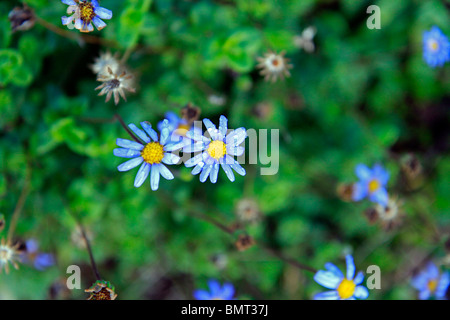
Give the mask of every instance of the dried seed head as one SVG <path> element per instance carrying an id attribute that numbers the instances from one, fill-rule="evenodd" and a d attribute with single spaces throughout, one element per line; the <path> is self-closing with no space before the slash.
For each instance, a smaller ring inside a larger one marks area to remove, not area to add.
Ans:
<path id="1" fill-rule="evenodd" d="M 240 251 L 244 251 L 250 248 L 255 245 L 255 240 L 250 236 L 246 234 L 243 234 L 239 235 L 238 239 L 235 244 L 237 249 Z"/>
<path id="2" fill-rule="evenodd" d="M 28 30 L 34 26 L 36 19 L 35 15 L 33 10 L 26 5 L 23 7 L 16 7 L 7 15 L 11 23 L 11 27 L 13 32 L 20 31 L 24 31 Z"/>
<path id="3" fill-rule="evenodd" d="M 352 202 L 353 200 L 354 184 L 352 183 L 342 183 L 338 185 L 337 189 L 337 193 L 340 199 L 347 202 Z"/>
<path id="4" fill-rule="evenodd" d="M 110 68 L 112 67 L 107 67 L 108 75 L 100 75 L 96 80 L 104 83 L 96 88 L 94 90 L 101 90 L 98 95 L 101 96 L 106 94 L 106 98 L 105 102 L 109 101 L 112 95 L 114 95 L 114 101 L 116 105 L 119 103 L 121 96 L 126 102 L 126 96 L 124 90 L 134 93 L 136 89 L 132 87 L 132 81 L 133 75 L 129 74 L 125 69 L 119 75 Z"/>
<path id="5" fill-rule="evenodd" d="M 108 281 L 101 280 L 97 280 L 89 289 L 87 289 L 84 291 L 91 294 L 87 300 L 115 300 L 117 296 L 114 286 Z"/>
<path id="6" fill-rule="evenodd" d="M 257 60 L 259 63 L 256 67 L 261 69 L 260 74 L 264 76 L 266 81 L 270 81 L 275 82 L 279 78 L 283 80 L 285 77 L 289 77 L 290 75 L 289 69 L 293 69 L 293 65 L 288 63 L 290 60 L 284 57 L 285 53 L 284 51 L 279 54 L 270 51 L 262 57 L 258 57 Z"/>

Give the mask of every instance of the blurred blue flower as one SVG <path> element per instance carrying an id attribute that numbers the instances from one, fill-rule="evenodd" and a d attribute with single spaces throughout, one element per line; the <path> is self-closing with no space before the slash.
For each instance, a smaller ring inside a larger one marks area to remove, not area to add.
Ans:
<path id="1" fill-rule="evenodd" d="M 203 290 L 194 290 L 194 298 L 197 300 L 232 300 L 235 292 L 233 285 L 229 283 L 225 283 L 222 287 L 218 281 L 212 279 L 208 281 L 209 291 Z"/>
<path id="2" fill-rule="evenodd" d="M 315 300 L 346 300 L 365 299 L 369 296 L 369 292 L 367 288 L 361 285 L 364 279 L 363 271 L 360 271 L 355 277 L 355 267 L 353 257 L 350 255 L 346 255 L 346 266 L 347 264 L 346 277 L 333 263 L 326 263 L 324 267 L 328 270 L 319 270 L 314 276 L 314 280 L 319 284 L 333 291 L 328 291 L 317 294 L 314 297 Z"/>
<path id="3" fill-rule="evenodd" d="M 55 259 L 53 255 L 48 253 L 43 253 L 39 252 L 39 248 L 38 243 L 35 239 L 28 239 L 25 244 L 25 251 L 21 253 L 21 262 L 31 264 L 38 270 L 43 271 L 47 268 L 52 267 L 55 263 Z"/>
<path id="4" fill-rule="evenodd" d="M 187 123 L 187 121 L 181 118 L 175 113 L 171 111 L 170 111 L 165 114 L 165 117 L 168 121 L 168 126 L 170 134 L 171 141 L 174 142 L 180 142 L 180 141 L 186 134 L 186 133 L 190 128 Z M 157 126 L 159 131 L 162 131 L 163 121 L 160 121 Z"/>
<path id="5" fill-rule="evenodd" d="M 117 138 L 116 143 L 120 148 L 114 149 L 114 155 L 123 158 L 133 158 L 118 166 L 118 170 L 122 172 L 130 170 L 142 164 L 136 176 L 134 183 L 134 187 L 140 187 L 150 174 L 150 182 L 152 190 L 157 190 L 159 186 L 160 175 L 165 179 L 170 180 L 175 179 L 173 175 L 164 164 L 170 165 L 177 164 L 181 158 L 170 152 L 179 148 L 178 144 L 169 143 L 169 135 L 168 120 L 164 120 L 161 132 L 161 136 L 158 140 L 158 135 L 148 122 L 140 122 L 144 131 L 138 128 L 133 124 L 129 124 L 129 128 L 145 143 L 143 144 L 125 139 Z"/>
<path id="6" fill-rule="evenodd" d="M 423 55 L 424 59 L 428 65 L 432 67 L 443 66 L 445 62 L 450 61 L 450 42 L 446 36 L 437 26 L 433 26 L 430 31 L 425 31 L 423 34 Z"/>
<path id="7" fill-rule="evenodd" d="M 186 136 L 194 141 L 194 143 L 185 147 L 184 152 L 201 152 L 185 162 L 186 167 L 191 167 L 195 166 L 192 172 L 193 176 L 200 173 L 200 181 L 205 182 L 209 175 L 211 183 L 216 183 L 220 165 L 225 172 L 230 181 L 234 181 L 235 179 L 232 169 L 242 176 L 246 174 L 245 170 L 232 156 L 241 156 L 244 152 L 244 147 L 240 146 L 247 136 L 246 128 L 239 128 L 227 134 L 227 118 L 222 115 L 219 121 L 219 129 L 208 119 L 203 120 L 210 137 L 206 137 L 194 128 L 187 132 Z"/>
<path id="8" fill-rule="evenodd" d="M 69 6 L 67 9 L 67 14 L 73 14 L 69 17 L 65 16 L 62 17 L 62 24 L 67 25 L 70 29 L 75 28 L 83 32 L 90 32 L 94 30 L 92 23 L 95 25 L 98 30 L 100 30 L 106 27 L 106 23 L 102 19 L 112 19 L 112 11 L 104 8 L 100 7 L 98 1 L 96 0 L 89 1 L 85 0 L 81 0 L 77 1 L 73 0 L 60 0 L 65 4 Z"/>
<path id="9" fill-rule="evenodd" d="M 445 299 L 446 292 L 449 286 L 450 282 L 450 272 L 445 272 L 440 274 L 438 267 L 433 263 L 429 262 L 425 268 L 415 276 L 411 279 L 411 285 L 419 291 L 419 299 L 426 300 L 433 296 L 437 299 Z"/>
<path id="10" fill-rule="evenodd" d="M 389 179 L 389 173 L 380 165 L 376 164 L 371 171 L 366 165 L 360 164 L 357 165 L 355 170 L 356 174 L 360 181 L 354 184 L 353 195 L 353 201 L 359 201 L 366 197 L 371 201 L 387 207 L 388 202 L 388 194 L 386 188 L 387 183 Z"/>

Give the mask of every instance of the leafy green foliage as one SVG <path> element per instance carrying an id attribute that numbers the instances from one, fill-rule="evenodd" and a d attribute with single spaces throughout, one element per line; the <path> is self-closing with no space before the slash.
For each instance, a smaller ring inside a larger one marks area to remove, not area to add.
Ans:
<path id="1" fill-rule="evenodd" d="M 318 270 L 328 261 L 343 267 L 343 255 L 353 252 L 358 271 L 377 264 L 382 270 L 382 290 L 372 290 L 370 299 L 413 299 L 417 295 L 408 283 L 413 270 L 430 254 L 437 261 L 446 255 L 443 244 L 450 224 L 448 131 L 450 91 L 449 66 L 433 70 L 422 60 L 422 32 L 437 24 L 448 36 L 449 11 L 441 1 L 409 1 L 227 0 L 220 1 L 156 0 L 101 1 L 101 6 L 114 11 L 104 30 L 85 35 L 60 25 L 67 6 L 58 1 L 25 0 L 41 20 L 29 31 L 12 33 L 7 16 L 17 1 L 0 1 L 0 209 L 8 226 L 30 169 L 30 189 L 14 235 L 17 240 L 37 238 L 43 251 L 55 254 L 58 264 L 42 273 L 26 265 L 0 276 L 0 298 L 39 299 L 48 298 L 50 285 L 67 280 L 66 267 L 74 264 L 82 267 L 82 288 L 89 288 L 94 281 L 87 252 L 77 232 L 76 216 L 91 236 L 91 245 L 101 275 L 115 286 L 119 299 L 153 299 L 192 298 L 193 289 L 204 286 L 209 278 L 232 282 L 241 298 L 308 299 L 324 289 L 313 281 L 313 273 L 298 269 L 266 250 L 268 248 Z M 230 128 L 280 129 L 279 170 L 275 176 L 260 176 L 261 163 L 244 165 L 248 174 L 231 183 L 221 171 L 217 184 L 201 183 L 183 166 L 173 167 L 174 181 L 161 181 L 159 190 L 152 193 L 148 181 L 138 189 L 132 187 L 136 169 L 123 174 L 116 169 L 123 160 L 113 156 L 116 138 L 129 138 L 114 116 L 119 113 L 127 124 L 148 121 L 155 127 L 167 111 L 179 112 L 189 101 L 202 109 L 201 117 L 217 122 L 221 114 L 228 116 Z M 403 199 L 404 223 L 390 233 L 367 221 L 364 211 L 374 205 L 365 200 L 359 203 L 342 201 L 336 191 L 340 184 L 355 182 L 354 168 L 359 162 L 371 166 L 379 161 L 391 174 L 387 191 Z M 136 76 L 137 94 L 127 94 L 128 102 L 106 103 L 94 90 L 99 84 L 89 67 L 101 52 L 129 53 L 127 63 Z M 285 53 L 293 65 L 290 78 L 274 83 L 265 82 L 256 68 L 257 59 L 270 50 Z M 410 190 L 402 170 L 404 156 L 414 153 L 423 169 L 419 186 Z M 240 223 L 235 208 L 244 197 L 256 200 L 262 217 L 254 223 Z M 317 27 L 316 52 L 309 54 L 295 46 L 293 39 L 310 25 Z M 372 3 L 381 6 L 381 30 L 368 30 L 366 8 Z M 257 245 L 245 251 L 236 250 L 237 235 L 244 232 L 255 238 Z M 58 298 L 87 298 L 83 290 L 74 290 Z M 231 228 L 238 225 L 243 228 L 227 234 L 210 220 Z"/>

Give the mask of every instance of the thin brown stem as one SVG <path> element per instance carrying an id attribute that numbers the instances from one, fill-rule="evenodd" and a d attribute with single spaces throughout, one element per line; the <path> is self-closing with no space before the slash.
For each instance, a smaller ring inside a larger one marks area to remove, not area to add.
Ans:
<path id="1" fill-rule="evenodd" d="M 18 220 L 27 198 L 29 192 L 31 179 L 31 171 L 30 167 L 28 167 L 26 176 L 24 184 L 20 195 L 12 216 L 11 221 L 9 225 L 7 239 L 7 243 L 11 243 Z"/>
<path id="2" fill-rule="evenodd" d="M 142 144 L 142 141 L 134 135 L 134 134 L 128 127 L 125 123 L 122 117 L 117 113 L 115 114 L 115 118 L 119 121 L 122 126 L 133 139 L 134 140 L 138 143 Z"/>
<path id="3" fill-rule="evenodd" d="M 60 28 L 53 24 L 52 24 L 36 15 L 36 22 L 43 26 L 45 28 L 63 37 L 73 40 L 82 41 L 87 43 L 103 45 L 108 47 L 119 48 L 118 42 L 112 40 L 108 40 L 98 37 L 90 35 L 84 34 L 79 34 Z"/>

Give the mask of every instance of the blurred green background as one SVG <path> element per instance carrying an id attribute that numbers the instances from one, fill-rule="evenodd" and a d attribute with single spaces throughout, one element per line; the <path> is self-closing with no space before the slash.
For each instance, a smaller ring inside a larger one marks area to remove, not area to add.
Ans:
<path id="1" fill-rule="evenodd" d="M 257 0 L 192 1 L 187 0 L 101 1 L 100 5 L 114 12 L 105 29 L 88 34 L 93 40 L 85 42 L 80 33 L 60 25 L 67 6 L 59 1 L 33 0 L 26 1 L 38 17 L 35 26 L 28 31 L 12 33 L 8 14 L 19 1 L 0 1 L 0 212 L 5 215 L 6 229 L 30 171 L 30 189 L 16 229 L 15 240 L 38 239 L 41 251 L 54 253 L 58 263 L 42 273 L 26 265 L 0 276 L 0 299 L 86 299 L 85 291 L 95 280 L 86 250 L 77 231 L 74 215 L 78 217 L 90 236 L 93 253 L 102 277 L 115 285 L 118 299 L 191 299 L 194 288 L 205 288 L 210 277 L 235 284 L 238 299 L 311 299 L 315 293 L 327 290 L 313 281 L 313 273 L 299 269 L 269 253 L 265 247 L 319 270 L 329 260 L 344 269 L 344 254 L 353 253 L 358 271 L 378 264 L 382 272 L 382 290 L 371 290 L 369 299 L 416 299 L 416 293 L 409 283 L 412 272 L 427 257 L 439 262 L 445 259 L 444 243 L 450 231 L 450 173 L 449 140 L 450 96 L 449 67 L 432 69 L 422 59 L 422 33 L 436 24 L 449 36 L 449 1 Z M 171 166 L 176 178 L 172 181 L 161 180 L 159 191 L 152 192 L 148 181 L 138 189 L 133 187 L 136 169 L 122 174 L 115 169 L 123 160 L 113 156 L 116 138 L 130 138 L 113 116 L 118 112 L 128 124 L 150 121 L 155 127 L 167 111 L 177 112 L 189 102 L 201 108 L 201 118 L 209 118 L 216 124 L 221 114 L 228 116 L 230 128 L 280 129 L 279 172 L 272 176 L 260 176 L 261 164 L 244 166 L 248 174 L 231 183 L 221 170 L 217 184 L 202 183 L 183 166 Z M 388 232 L 368 221 L 363 212 L 373 205 L 366 200 L 359 203 L 342 201 L 336 191 L 340 183 L 356 182 L 354 167 L 360 162 L 372 167 L 376 162 L 383 164 L 391 174 L 387 192 L 403 199 L 405 216 L 402 226 Z M 136 73 L 137 94 L 127 94 L 128 102 L 107 103 L 94 90 L 99 84 L 89 67 L 100 54 L 108 50 L 121 56 L 129 50 L 128 66 Z M 256 68 L 256 58 L 271 50 L 285 52 L 293 66 L 291 78 L 273 83 L 265 82 Z M 236 226 L 238 205 L 242 199 L 254 199 L 262 216 L 257 222 L 244 224 L 231 235 L 195 215 L 203 215 L 226 226 Z M 411 191 L 402 178 L 402 160 L 413 153 L 423 168 L 423 181 Z M 310 54 L 296 47 L 292 39 L 310 25 L 317 27 L 316 51 Z M 82 290 L 64 291 L 57 283 L 64 285 L 69 264 L 82 267 Z M 381 8 L 381 30 L 368 30 L 366 8 L 373 3 Z M 258 245 L 243 251 L 236 250 L 237 235 L 245 233 L 254 238 Z"/>

